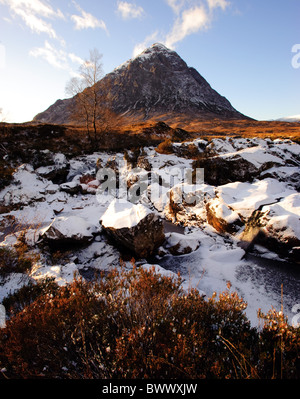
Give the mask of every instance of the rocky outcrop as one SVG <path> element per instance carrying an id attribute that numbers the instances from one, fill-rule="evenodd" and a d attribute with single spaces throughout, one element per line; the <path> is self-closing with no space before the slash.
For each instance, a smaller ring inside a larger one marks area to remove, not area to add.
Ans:
<path id="1" fill-rule="evenodd" d="M 137 205 L 127 202 L 119 202 L 115 199 L 109 207 L 103 216 L 100 221 L 105 232 L 117 242 L 120 246 L 130 250 L 135 256 L 142 258 L 147 258 L 163 243 L 165 238 L 162 220 L 155 214 L 143 205 Z"/>

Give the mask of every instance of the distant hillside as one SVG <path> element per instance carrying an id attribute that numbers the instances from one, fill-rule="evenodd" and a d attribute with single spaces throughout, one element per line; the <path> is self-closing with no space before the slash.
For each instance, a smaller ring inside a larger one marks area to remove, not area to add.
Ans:
<path id="1" fill-rule="evenodd" d="M 278 121 L 289 122 L 300 122 L 300 114 L 298 115 L 291 116 L 285 117 L 284 117 L 277 119 Z"/>

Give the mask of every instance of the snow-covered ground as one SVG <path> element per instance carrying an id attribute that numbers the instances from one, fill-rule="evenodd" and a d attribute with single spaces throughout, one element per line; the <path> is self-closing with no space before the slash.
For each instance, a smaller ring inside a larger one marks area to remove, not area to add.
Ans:
<path id="1" fill-rule="evenodd" d="M 11 206 L 13 210 L 0 216 L 0 246 L 13 248 L 22 230 L 26 230 L 26 241 L 29 248 L 41 255 L 27 275 L 15 274 L 1 279 L 0 286 L 0 301 L 9 293 L 32 280 L 37 280 L 52 275 L 60 285 L 72 280 L 74 273 L 79 272 L 87 278 L 96 270 L 107 270 L 120 265 L 119 260 L 122 254 L 103 232 L 101 223 L 117 229 L 132 227 L 152 211 L 162 218 L 183 225 L 181 231 L 166 233 L 166 241 L 150 259 L 139 259 L 138 264 L 145 268 L 154 263 L 159 272 L 171 274 L 179 271 L 184 279 L 184 288 L 196 287 L 207 296 L 226 290 L 228 280 L 232 285 L 232 290 L 236 290 L 248 304 L 247 314 L 254 326 L 258 323 L 257 310 L 268 311 L 272 306 L 279 310 L 282 303 L 285 314 L 293 318 L 292 307 L 300 301 L 300 265 L 289 259 L 289 263 L 264 243 L 254 242 L 252 250 L 259 257 L 249 256 L 240 244 L 250 227 L 271 235 L 284 244 L 290 245 L 289 250 L 299 254 L 300 230 L 300 203 L 299 184 L 300 146 L 288 140 L 254 139 L 215 139 L 210 143 L 197 139 L 191 144 L 200 145 L 213 149 L 213 156 L 228 160 L 243 159 L 253 166 L 256 174 L 252 181 L 236 181 L 218 186 L 209 185 L 202 181 L 195 183 L 185 180 L 192 168 L 192 160 L 174 154 L 168 155 L 158 154 L 154 148 L 144 148 L 143 156 L 151 167 L 151 171 L 132 169 L 125 163 L 123 154 L 96 153 L 69 160 L 68 175 L 63 185 L 55 184 L 44 177 L 45 167 L 34 170 L 31 165 L 22 165 L 15 173 L 13 183 L 0 192 L 0 205 Z M 41 249 L 41 244 L 45 239 L 58 241 L 63 249 L 64 243 L 74 241 L 79 243 L 68 257 L 51 263 Z M 102 183 L 96 169 L 100 159 L 102 166 L 115 164 L 123 184 L 113 188 L 108 197 L 99 189 Z M 131 198 L 134 192 L 139 194 L 137 206 L 125 201 Z M 253 213 L 260 211 L 259 223 L 253 227 Z M 207 217 L 208 207 L 213 214 L 215 228 Z M 122 203 L 113 200 L 114 195 L 122 198 Z M 132 267 L 131 262 L 125 262 L 126 267 Z M 176 151 L 184 144 L 177 143 Z M 188 201 L 191 194 L 196 201 Z M 129 198 L 123 198 L 128 189 Z M 228 225 L 235 229 L 226 231 Z M 220 224 L 224 231 L 217 230 Z M 280 290 L 283 283 L 283 298 Z M 170 197 L 173 202 L 170 208 Z"/>

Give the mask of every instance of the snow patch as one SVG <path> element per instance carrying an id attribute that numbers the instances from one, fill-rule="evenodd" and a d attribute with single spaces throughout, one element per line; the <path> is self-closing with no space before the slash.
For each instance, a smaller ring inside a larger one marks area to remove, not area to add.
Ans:
<path id="1" fill-rule="evenodd" d="M 136 205 L 127 201 L 114 200 L 110 205 L 105 213 L 101 219 L 103 227 L 118 229 L 125 228 L 130 228 L 137 225 L 144 218 L 151 213 L 151 210 L 144 206 L 140 204 Z"/>

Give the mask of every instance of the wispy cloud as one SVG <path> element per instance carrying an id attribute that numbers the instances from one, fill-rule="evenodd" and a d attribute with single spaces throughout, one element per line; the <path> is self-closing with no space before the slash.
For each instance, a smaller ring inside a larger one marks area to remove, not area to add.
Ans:
<path id="1" fill-rule="evenodd" d="M 214 8 L 218 8 L 218 7 L 224 10 L 228 7 L 230 3 L 226 0 L 207 0 L 210 10 L 213 10 Z"/>
<path id="2" fill-rule="evenodd" d="M 144 9 L 140 6 L 138 6 L 135 4 L 124 1 L 119 1 L 118 4 L 118 10 L 117 8 L 118 13 L 122 16 L 123 19 L 130 19 L 141 18 L 144 14 Z"/>
<path id="3" fill-rule="evenodd" d="M 176 20 L 171 31 L 167 36 L 165 40 L 166 46 L 172 48 L 180 41 L 182 41 L 185 37 L 189 35 L 205 29 L 208 27 L 209 20 L 209 16 L 204 6 L 201 6 L 189 9 L 183 11 Z"/>
<path id="4" fill-rule="evenodd" d="M 83 59 L 73 53 L 69 53 L 62 49 L 58 49 L 52 45 L 46 40 L 43 47 L 38 47 L 31 50 L 29 54 L 36 58 L 41 58 L 48 62 L 52 66 L 58 69 L 66 70 L 72 75 L 76 75 L 72 67 L 71 63 L 79 65 L 84 63 Z"/>
<path id="5" fill-rule="evenodd" d="M 207 29 L 211 27 L 214 16 L 217 9 L 225 10 L 230 4 L 228 0 L 165 0 L 172 10 L 174 14 L 174 19 L 173 26 L 167 34 L 157 31 L 150 35 L 142 42 L 136 45 L 133 52 L 133 56 L 138 55 L 146 47 L 153 43 L 149 41 L 154 39 L 163 43 L 168 47 L 175 50 L 177 44 L 183 40 L 188 36 Z"/>
<path id="6" fill-rule="evenodd" d="M 92 29 L 99 28 L 103 29 L 108 35 L 108 30 L 104 21 L 100 19 L 97 18 L 91 14 L 84 11 L 74 0 L 73 3 L 81 15 L 77 15 L 73 14 L 71 18 L 75 23 L 75 29 L 78 30 L 87 29 L 91 28 Z"/>
<path id="7" fill-rule="evenodd" d="M 186 2 L 186 0 L 166 0 L 167 4 L 171 7 L 175 14 L 179 14 L 179 13 L 182 9 L 184 6 Z"/>
<path id="8" fill-rule="evenodd" d="M 51 23 L 46 20 L 51 19 L 60 19 L 65 18 L 63 14 L 59 9 L 55 10 L 50 4 L 42 0 L 0 0 L 0 3 L 8 6 L 13 17 L 20 17 L 31 30 L 36 33 L 43 33 L 47 34 L 51 38 L 59 39 L 59 38 Z"/>
<path id="9" fill-rule="evenodd" d="M 133 53 L 133 57 L 135 57 L 137 56 L 150 45 L 157 41 L 158 41 L 159 36 L 159 32 L 157 31 L 155 31 L 155 32 L 146 37 L 144 41 L 138 44 L 134 47 Z"/>

